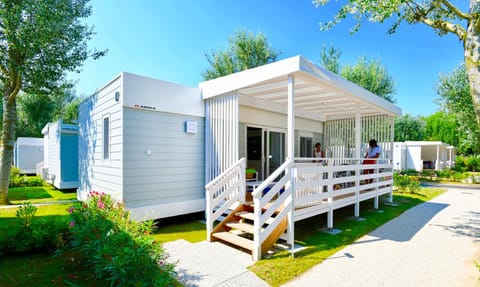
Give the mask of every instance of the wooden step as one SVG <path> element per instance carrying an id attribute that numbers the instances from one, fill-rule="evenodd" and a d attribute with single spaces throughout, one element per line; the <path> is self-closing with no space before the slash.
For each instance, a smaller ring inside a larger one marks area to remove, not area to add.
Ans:
<path id="1" fill-rule="evenodd" d="M 253 234 L 254 230 L 254 226 L 251 224 L 239 222 L 230 222 L 225 224 L 226 226 L 231 228 L 234 229 L 240 230 L 248 233 Z"/>
<path id="2" fill-rule="evenodd" d="M 253 251 L 254 247 L 253 245 L 253 241 L 236 235 L 229 232 L 223 231 L 225 232 L 217 232 L 212 234 L 212 237 L 216 238 L 240 247 L 248 250 Z"/>
<path id="3" fill-rule="evenodd" d="M 250 212 L 246 212 L 243 211 L 239 212 L 238 212 L 234 215 L 241 217 L 241 218 L 249 220 L 254 221 L 254 214 Z M 269 218 L 268 220 L 267 218 L 266 224 L 269 224 L 273 222 L 274 218 Z"/>

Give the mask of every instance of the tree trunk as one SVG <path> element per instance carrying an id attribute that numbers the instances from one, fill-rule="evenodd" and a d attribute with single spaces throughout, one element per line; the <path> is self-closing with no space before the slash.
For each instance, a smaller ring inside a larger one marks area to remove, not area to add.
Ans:
<path id="1" fill-rule="evenodd" d="M 1 134 L 0 143 L 0 205 L 8 205 L 8 193 L 9 177 L 11 169 L 13 162 L 13 152 L 15 137 L 15 129 L 17 116 L 16 105 L 16 100 L 7 100 L 10 98 L 7 96 L 3 96 L 3 129 Z M 11 93 L 6 93 L 4 94 L 8 95 Z"/>
<path id="2" fill-rule="evenodd" d="M 479 127 L 480 127 L 480 34 L 480 17 L 475 17 L 468 22 L 464 44 L 464 54 L 466 70 L 471 92 L 474 109 Z M 480 12 L 480 4 L 478 0 L 470 0 L 470 14 L 473 15 Z"/>

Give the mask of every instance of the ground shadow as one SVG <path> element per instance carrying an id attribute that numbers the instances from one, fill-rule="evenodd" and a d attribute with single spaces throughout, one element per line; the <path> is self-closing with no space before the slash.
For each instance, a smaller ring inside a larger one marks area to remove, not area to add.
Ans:
<path id="1" fill-rule="evenodd" d="M 462 237 L 467 237 L 472 238 L 474 242 L 480 242 L 480 212 L 472 211 L 466 211 L 459 217 L 455 218 L 456 223 L 452 225 L 440 225 L 436 224 L 435 226 L 441 227 L 453 233 L 457 236 Z"/>
<path id="2" fill-rule="evenodd" d="M 408 210 L 401 216 L 395 218 L 370 233 L 371 236 L 379 238 L 377 240 L 382 240 L 386 239 L 399 242 L 403 242 L 411 240 L 419 230 L 423 228 L 432 218 L 444 209 L 449 206 L 448 204 L 429 202 L 425 202 Z M 368 241 L 359 241 L 355 244 L 369 242 Z"/>

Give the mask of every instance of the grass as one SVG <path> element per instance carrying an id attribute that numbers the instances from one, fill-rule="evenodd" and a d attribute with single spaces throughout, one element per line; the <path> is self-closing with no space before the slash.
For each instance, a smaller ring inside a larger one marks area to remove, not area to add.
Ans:
<path id="1" fill-rule="evenodd" d="M 73 203 L 69 202 L 71 203 L 52 204 L 46 205 L 41 205 L 37 206 L 38 210 L 37 208 L 36 216 L 46 216 L 55 215 L 65 216 L 69 215 L 67 209 L 71 206 L 76 204 L 77 203 Z M 0 222 L 2 222 L 4 218 L 16 218 L 16 212 L 18 208 L 17 207 L 13 207 L 5 208 L 0 207 Z"/>
<path id="2" fill-rule="evenodd" d="M 335 228 L 342 229 L 342 233 L 335 235 L 328 234 L 318 231 L 326 224 L 326 215 L 323 215 L 297 222 L 295 228 L 296 242 L 308 248 L 296 254 L 294 259 L 288 252 L 280 252 L 267 259 L 261 260 L 249 268 L 272 286 L 277 286 L 290 280 L 306 271 L 362 236 L 394 218 L 410 208 L 426 201 L 444 192 L 444 189 L 422 188 L 417 194 L 396 193 L 393 200 L 400 205 L 396 207 L 382 206 L 383 214 L 372 210 L 373 202 L 369 201 L 361 204 L 361 216 L 368 220 L 359 222 L 346 220 L 353 212 L 351 207 L 346 208 L 335 211 Z M 80 262 L 70 262 L 68 254 L 54 257 L 47 254 L 12 256 L 0 259 L 0 286 L 25 286 L 32 282 L 37 286 L 101 286 L 93 277 L 84 270 Z M 206 236 L 206 229 L 204 224 L 199 221 L 203 217 L 203 213 L 159 220 L 155 223 L 154 238 L 160 242 L 168 242 L 182 238 L 193 243 L 205 240 Z M 37 216 L 68 216 L 67 209 L 72 203 L 38 206 Z M 6 227 L 10 224 L 16 224 L 15 216 L 16 208 L 0 208 L 0 226 Z"/>
<path id="3" fill-rule="evenodd" d="M 155 224 L 153 232 L 153 236 L 157 241 L 162 243 L 183 239 L 188 241 L 194 243 L 206 240 L 206 225 L 200 221 L 203 217 L 203 213 L 197 213 L 188 215 L 180 216 L 173 218 L 158 220 Z"/>
<path id="4" fill-rule="evenodd" d="M 382 206 L 383 214 L 371 209 L 373 206 L 373 201 L 367 201 L 361 205 L 361 217 L 368 219 L 364 221 L 354 221 L 346 220 L 346 218 L 353 215 L 352 207 L 345 208 L 335 211 L 335 228 L 343 231 L 339 234 L 331 235 L 320 231 L 326 222 L 326 215 L 321 215 L 301 221 L 295 224 L 295 228 L 296 242 L 308 248 L 299 252 L 292 258 L 290 252 L 284 251 L 276 254 L 269 258 L 257 262 L 249 269 L 272 286 L 278 286 L 296 277 L 324 260 L 346 246 L 385 223 L 396 217 L 405 211 L 414 206 L 429 200 L 445 191 L 444 189 L 432 188 L 424 188 L 416 194 L 394 194 L 394 202 L 398 203 L 398 207 L 388 206 Z"/>
<path id="5" fill-rule="evenodd" d="M 49 186 L 42 186 L 38 187 L 21 187 L 9 188 L 9 192 L 8 197 L 11 204 L 21 204 L 27 200 L 34 204 L 37 203 L 42 203 L 59 201 L 72 200 L 76 200 L 76 192 L 71 190 L 63 191 L 58 190 L 53 187 Z"/>
<path id="6" fill-rule="evenodd" d="M 28 256 L 8 256 L 0 259 L 0 285 L 6 287 L 12 287 L 31 286 L 33 281 L 33 286 L 42 287 L 57 286 L 61 287 L 72 286 L 83 286 L 87 287 L 102 286 L 102 282 L 97 282 L 92 273 L 88 270 L 83 268 L 81 262 L 72 261 L 71 257 L 66 254 L 62 254 L 62 256 L 58 256 L 42 254 L 33 254 Z"/>

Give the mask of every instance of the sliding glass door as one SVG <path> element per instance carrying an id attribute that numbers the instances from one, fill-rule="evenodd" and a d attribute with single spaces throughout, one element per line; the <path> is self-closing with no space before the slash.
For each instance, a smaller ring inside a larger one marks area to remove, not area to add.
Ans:
<path id="1" fill-rule="evenodd" d="M 268 129 L 255 127 L 247 127 L 247 167 L 257 170 L 259 180 L 263 180 L 276 170 L 285 160 L 285 133 L 276 131 L 272 131 Z"/>

